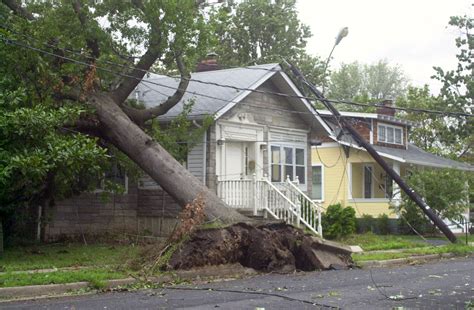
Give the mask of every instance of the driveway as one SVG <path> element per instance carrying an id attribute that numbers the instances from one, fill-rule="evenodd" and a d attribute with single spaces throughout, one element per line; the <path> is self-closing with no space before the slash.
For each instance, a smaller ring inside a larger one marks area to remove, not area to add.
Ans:
<path id="1" fill-rule="evenodd" d="M 270 274 L 244 279 L 176 286 L 169 288 L 139 291 L 135 292 L 109 293 L 85 296 L 1 304 L 1 309 L 253 309 L 306 309 L 325 308 L 364 309 L 391 309 L 395 307 L 435 309 L 465 309 L 470 300 L 474 306 L 474 258 L 469 258 L 446 260 L 430 264 L 366 270 L 332 271 L 286 274 Z"/>

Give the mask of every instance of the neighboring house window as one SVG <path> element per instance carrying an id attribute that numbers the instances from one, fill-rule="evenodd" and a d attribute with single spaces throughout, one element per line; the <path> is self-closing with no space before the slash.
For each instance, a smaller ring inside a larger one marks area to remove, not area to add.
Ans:
<path id="1" fill-rule="evenodd" d="M 323 200 L 323 167 L 320 165 L 314 165 L 312 168 L 312 198 L 316 200 Z"/>
<path id="2" fill-rule="evenodd" d="M 297 176 L 300 184 L 305 184 L 305 173 L 306 169 L 305 160 L 305 149 L 291 146 L 285 146 L 271 145 L 271 182 L 284 182 L 287 176 L 289 176 L 291 180 L 295 180 Z"/>
<path id="3" fill-rule="evenodd" d="M 398 144 L 402 145 L 403 143 L 403 128 L 400 127 L 383 124 L 379 124 L 378 127 L 378 141 L 381 142 L 389 143 L 394 144 Z"/>
<path id="4" fill-rule="evenodd" d="M 373 180 L 372 176 L 373 172 L 373 166 L 369 165 L 364 165 L 363 178 L 363 190 L 364 198 L 372 198 L 373 196 Z"/>
<path id="5" fill-rule="evenodd" d="M 104 173 L 102 178 L 98 181 L 96 192 L 107 191 L 126 193 L 128 192 L 128 178 L 124 167 L 123 167 L 117 163 L 113 163 L 108 170 Z"/>

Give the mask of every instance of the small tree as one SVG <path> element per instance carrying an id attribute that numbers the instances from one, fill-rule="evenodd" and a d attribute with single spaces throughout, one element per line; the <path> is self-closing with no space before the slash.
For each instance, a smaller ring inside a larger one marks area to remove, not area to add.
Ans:
<path id="1" fill-rule="evenodd" d="M 410 186 L 424 198 L 429 206 L 439 214 L 442 218 L 451 219 L 457 219 L 465 212 L 468 207 L 468 198 L 467 177 L 465 172 L 449 169 L 427 169 L 425 170 L 417 170 L 410 174 L 407 180 Z M 406 232 L 412 230 L 404 223 L 405 219 L 412 226 L 421 233 L 430 232 L 435 231 L 430 222 L 424 215 L 414 202 L 407 196 L 403 194 L 400 209 L 403 216 L 402 221 L 402 230 Z"/>

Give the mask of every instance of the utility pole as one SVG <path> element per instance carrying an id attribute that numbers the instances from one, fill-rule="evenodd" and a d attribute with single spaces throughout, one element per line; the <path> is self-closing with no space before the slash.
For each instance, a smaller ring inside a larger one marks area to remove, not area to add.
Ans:
<path id="1" fill-rule="evenodd" d="M 457 241 L 456 237 L 449 228 L 434 212 L 418 194 L 403 181 L 399 174 L 395 172 L 377 152 L 370 143 L 368 143 L 346 119 L 342 118 L 339 112 L 324 96 L 316 87 L 307 81 L 297 67 L 285 61 L 295 76 L 299 79 L 306 85 L 319 101 L 321 101 L 339 122 L 342 127 L 341 130 L 347 130 L 358 144 L 363 147 L 382 168 L 419 207 L 429 218 L 443 233 L 453 244 Z"/>

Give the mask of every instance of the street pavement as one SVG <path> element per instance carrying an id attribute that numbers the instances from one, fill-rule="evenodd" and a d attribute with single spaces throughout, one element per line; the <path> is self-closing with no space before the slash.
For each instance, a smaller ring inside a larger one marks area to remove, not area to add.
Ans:
<path id="1" fill-rule="evenodd" d="M 341 308 L 346 309 L 398 309 L 449 309 L 474 309 L 474 258 L 458 258 L 420 265 L 385 268 L 344 270 L 287 274 L 267 274 L 250 278 L 209 283 L 196 283 L 189 285 L 179 285 L 167 288 L 129 292 L 116 292 L 93 295 L 8 303 L 0 304 L 1 309 L 164 309 L 319 309 Z"/>

